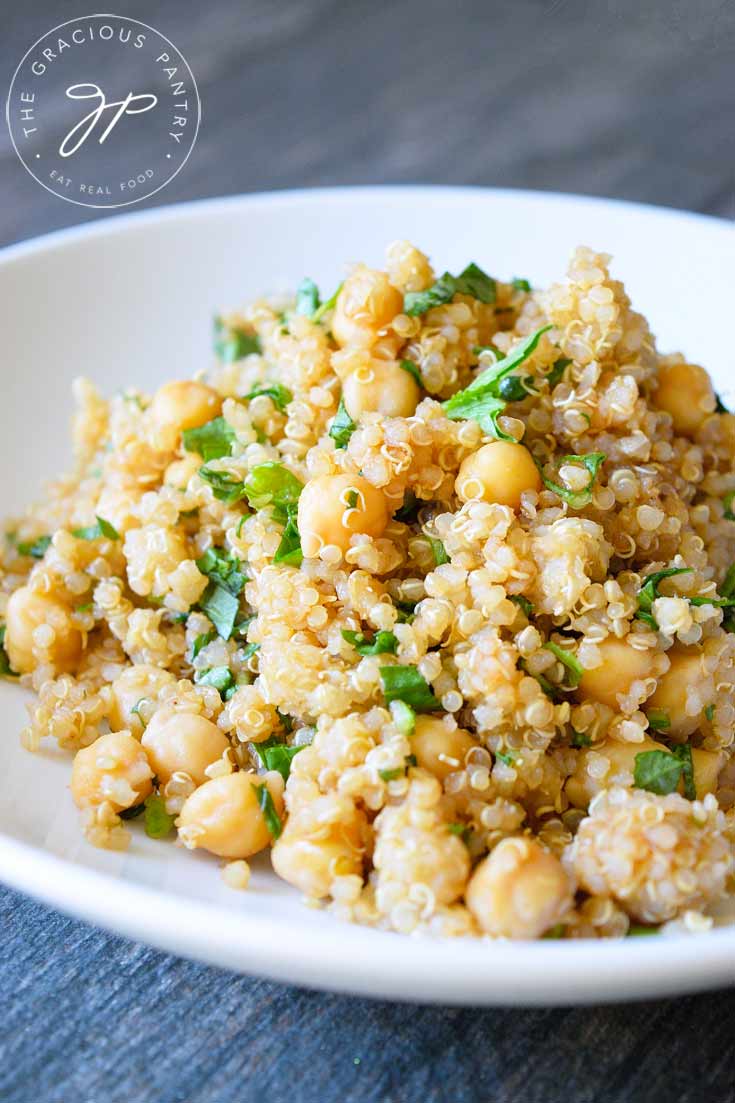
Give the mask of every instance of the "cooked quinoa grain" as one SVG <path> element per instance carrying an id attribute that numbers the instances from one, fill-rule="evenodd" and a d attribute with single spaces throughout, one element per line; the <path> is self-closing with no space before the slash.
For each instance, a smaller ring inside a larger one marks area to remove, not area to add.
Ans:
<path id="1" fill-rule="evenodd" d="M 249 886 L 249 857 L 269 849 L 276 873 L 339 918 L 403 932 L 499 938 L 622 937 L 637 925 L 687 933 L 710 929 L 709 909 L 733 890 L 735 819 L 735 417 L 722 409 L 706 371 L 677 354 L 663 355 L 602 254 L 578 248 L 563 280 L 544 291 L 492 278 L 476 265 L 441 276 L 414 245 L 391 244 L 384 272 L 359 265 L 324 295 L 307 279 L 290 302 L 258 302 L 216 320 L 214 365 L 198 379 L 168 381 L 151 395 L 130 389 L 106 401 L 87 380 L 76 383 L 75 469 L 50 487 L 44 500 L 5 525 L 0 603 L 3 670 L 36 692 L 22 744 L 33 751 L 48 737 L 74 755 L 71 789 L 90 843 L 119 850 L 140 829 L 226 859 L 221 876 L 234 889 Z"/>

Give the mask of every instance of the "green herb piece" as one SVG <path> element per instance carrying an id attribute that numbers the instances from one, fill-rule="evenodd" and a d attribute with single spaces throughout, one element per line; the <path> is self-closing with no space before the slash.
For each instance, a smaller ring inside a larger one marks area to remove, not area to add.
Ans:
<path id="1" fill-rule="evenodd" d="M 659 933 L 660 928 L 655 926 L 648 926 L 636 924 L 631 924 L 628 929 L 626 937 L 634 937 L 655 935 Z"/>
<path id="2" fill-rule="evenodd" d="M 506 402 L 499 394 L 499 388 L 501 381 L 523 363 L 535 350 L 543 334 L 552 327 L 548 325 L 539 329 L 519 344 L 504 358 L 495 362 L 483 371 L 463 390 L 457 393 L 442 404 L 448 418 L 455 420 L 464 420 L 471 419 L 477 421 L 485 433 L 490 434 L 500 439 L 514 439 L 500 430 L 496 419 L 505 410 Z"/>
<path id="3" fill-rule="evenodd" d="M 92 540 L 103 538 L 114 540 L 120 540 L 120 535 L 117 531 L 111 524 L 100 517 L 96 515 L 96 524 L 88 527 L 72 530 L 72 534 L 75 538 L 87 540 Z"/>
<path id="4" fill-rule="evenodd" d="M 635 786 L 658 795 L 665 795 L 675 791 L 682 776 L 684 765 L 675 755 L 667 751 L 653 750 L 639 753 L 635 756 L 634 775 L 634 782 Z"/>
<path id="5" fill-rule="evenodd" d="M 399 778 L 405 776 L 405 768 L 397 767 L 398 768 L 387 769 L 378 771 L 380 777 L 383 781 L 388 782 Z"/>
<path id="6" fill-rule="evenodd" d="M 194 677 L 197 684 L 211 686 L 217 689 L 222 697 L 235 686 L 235 680 L 231 671 L 225 666 L 221 666 L 208 669 Z"/>
<path id="7" fill-rule="evenodd" d="M 206 466 L 202 466 L 198 471 L 199 477 L 211 486 L 215 498 L 231 505 L 245 497 L 245 487 L 243 481 L 231 473 L 214 470 Z"/>
<path id="8" fill-rule="evenodd" d="M 294 719 L 291 715 L 281 712 L 277 707 L 276 709 L 277 714 L 287 734 L 290 733 L 294 730 Z"/>
<path id="9" fill-rule="evenodd" d="M 531 674 L 528 670 L 525 662 L 522 659 L 519 663 L 519 668 L 537 681 L 545 694 L 553 701 L 558 702 L 565 699 L 563 692 L 559 686 L 553 684 L 542 674 Z"/>
<path id="10" fill-rule="evenodd" d="M 246 580 L 246 576 L 243 570 L 244 563 L 222 548 L 210 547 L 196 562 L 197 569 L 212 581 L 218 584 L 235 596 L 240 595 Z"/>
<path id="11" fill-rule="evenodd" d="M 421 389 L 425 388 L 423 382 L 418 366 L 413 361 L 406 359 L 399 360 L 399 366 L 410 375 Z"/>
<path id="12" fill-rule="evenodd" d="M 287 520 L 280 543 L 274 556 L 273 562 L 299 567 L 303 559 L 299 530 L 298 530 L 295 507 L 287 507 Z"/>
<path id="13" fill-rule="evenodd" d="M 418 512 L 424 503 L 415 496 L 413 492 L 409 490 L 405 494 L 403 504 L 394 514 L 394 519 L 408 525 L 416 521 Z"/>
<path id="14" fill-rule="evenodd" d="M 307 744 L 288 746 L 283 743 L 268 740 L 260 744 L 254 744 L 255 749 L 266 769 L 278 771 L 286 782 L 290 774 L 292 761 L 296 754 L 303 750 Z"/>
<path id="15" fill-rule="evenodd" d="M 712 703 L 705 708 L 704 713 L 706 720 L 711 723 L 714 717 L 715 708 Z"/>
<path id="16" fill-rule="evenodd" d="M 49 535 L 42 535 L 33 541 L 27 542 L 20 542 L 16 544 L 16 549 L 19 555 L 32 557 L 37 559 L 41 559 L 52 542 L 52 537 Z"/>
<path id="17" fill-rule="evenodd" d="M 735 522 L 735 514 L 732 507 L 735 496 L 735 491 L 731 491 L 726 494 L 723 500 L 724 510 L 723 518 Z"/>
<path id="18" fill-rule="evenodd" d="M 416 603 L 400 601 L 396 601 L 394 604 L 398 612 L 397 623 L 411 623 L 415 616 Z"/>
<path id="19" fill-rule="evenodd" d="M 470 296 L 486 304 L 494 303 L 496 299 L 496 280 L 483 271 L 476 263 L 470 263 L 455 280 L 457 292 Z"/>
<path id="20" fill-rule="evenodd" d="M 277 841 L 282 832 L 282 822 L 277 812 L 271 795 L 266 784 L 257 785 L 251 783 L 251 787 L 255 793 L 259 807 L 263 815 L 268 830 L 272 838 Z"/>
<path id="21" fill-rule="evenodd" d="M 671 722 L 667 712 L 661 709 L 651 709 L 648 715 L 649 728 L 654 731 L 660 731 L 664 732 L 670 729 Z"/>
<path id="22" fill-rule="evenodd" d="M 121 810 L 118 814 L 122 820 L 131 820 L 137 818 L 145 812 L 145 803 L 141 802 L 126 809 Z"/>
<path id="23" fill-rule="evenodd" d="M 330 427 L 328 435 L 335 441 L 335 445 L 337 449 L 345 448 L 357 426 L 348 413 L 341 398 L 337 411 Z"/>
<path id="24" fill-rule="evenodd" d="M 404 313 L 410 316 L 420 316 L 432 308 L 450 302 L 457 291 L 457 284 L 455 278 L 446 271 L 433 285 L 424 291 L 416 292 L 406 292 L 404 296 Z"/>
<path id="25" fill-rule="evenodd" d="M 655 630 L 658 630 L 658 625 L 651 612 L 653 603 L 659 596 L 658 587 L 661 581 L 667 578 L 686 573 L 691 573 L 691 568 L 668 568 L 661 571 L 655 572 L 646 577 L 638 593 L 638 611 L 635 617 L 643 621 Z"/>
<path id="26" fill-rule="evenodd" d="M 471 830 L 468 825 L 458 822 L 457 822 L 447 824 L 447 829 L 450 834 L 457 836 L 467 845 L 471 835 Z"/>
<path id="27" fill-rule="evenodd" d="M 527 375 L 523 377 L 512 374 L 501 379 L 498 385 L 498 392 L 500 397 L 507 402 L 516 402 L 524 400 L 529 394 L 529 386 L 533 386 L 533 379 Z"/>
<path id="28" fill-rule="evenodd" d="M 579 732 L 572 728 L 572 735 L 570 741 L 570 746 L 579 749 L 592 746 L 592 738 L 585 733 Z"/>
<path id="29" fill-rule="evenodd" d="M 320 321 L 324 315 L 335 308 L 338 297 L 343 285 L 341 281 L 332 296 L 319 306 L 312 316 L 312 320 L 315 324 Z"/>
<path id="30" fill-rule="evenodd" d="M 320 297 L 318 288 L 315 282 L 311 279 L 307 277 L 302 280 L 297 290 L 296 297 L 296 313 L 309 317 L 313 316 L 319 306 Z"/>
<path id="31" fill-rule="evenodd" d="M 164 799 L 156 794 L 152 794 L 144 801 L 145 811 L 145 831 L 148 836 L 155 839 L 162 839 L 168 836 L 174 826 L 175 817 L 166 812 Z"/>
<path id="32" fill-rule="evenodd" d="M 680 763 L 682 767 L 682 777 L 684 792 L 684 796 L 691 801 L 695 800 L 697 796 L 694 775 L 694 771 L 692 753 L 690 744 L 680 744 L 672 747 L 672 754 Z"/>
<path id="33" fill-rule="evenodd" d="M 568 455 L 562 458 L 562 463 L 579 463 L 589 472 L 589 480 L 587 486 L 579 491 L 573 491 L 548 478 L 541 472 L 542 481 L 546 487 L 554 492 L 574 509 L 581 509 L 590 503 L 595 482 L 600 467 L 606 459 L 606 454 L 599 452 L 595 452 L 582 455 Z"/>
<path id="34" fill-rule="evenodd" d="M 351 644 L 360 655 L 369 656 L 387 653 L 395 654 L 398 646 L 398 641 L 393 632 L 387 631 L 378 631 L 371 642 L 363 633 L 349 630 L 342 630 L 342 636 L 345 641 Z"/>
<path id="35" fill-rule="evenodd" d="M 231 637 L 239 609 L 239 602 L 237 597 L 217 582 L 210 581 L 199 603 L 199 607 L 209 618 L 214 625 L 220 637 L 226 640 Z"/>
<path id="36" fill-rule="evenodd" d="M 441 708 L 440 702 L 436 698 L 428 684 L 415 666 L 405 665 L 379 667 L 385 698 L 387 703 L 397 700 L 401 700 L 417 712 L 434 711 Z"/>
<path id="37" fill-rule="evenodd" d="M 528 599 L 521 595 L 509 595 L 509 600 L 520 607 L 529 620 L 534 610 L 534 606 Z"/>
<path id="38" fill-rule="evenodd" d="M 5 647 L 6 625 L 0 625 L 0 676 L 13 677 L 18 677 L 17 673 L 12 668 Z"/>
<path id="39" fill-rule="evenodd" d="M 581 664 L 574 653 L 564 649 L 552 641 L 550 641 L 544 644 L 544 649 L 548 650 L 566 667 L 569 672 L 568 682 L 571 687 L 576 688 L 580 683 L 585 671 Z"/>
<path id="40" fill-rule="evenodd" d="M 197 657 L 201 650 L 216 638 L 217 634 L 215 630 L 212 629 L 204 633 L 198 634 L 192 645 L 190 657 L 190 661 L 192 661 Z"/>
<path id="41" fill-rule="evenodd" d="M 721 413 L 730 412 L 723 402 L 719 394 L 715 393 L 716 403 L 716 412 Z"/>
<path id="42" fill-rule="evenodd" d="M 437 539 L 438 538 L 427 537 L 434 557 L 435 563 L 438 566 L 449 562 L 449 557 L 441 540 Z"/>
<path id="43" fill-rule="evenodd" d="M 261 352 L 261 346 L 258 337 L 241 329 L 232 329 L 225 324 L 222 318 L 217 316 L 214 320 L 214 349 L 216 357 L 223 363 L 231 363 L 241 359 L 250 354 Z"/>
<path id="44" fill-rule="evenodd" d="M 242 661 L 245 662 L 260 650 L 260 643 L 251 642 L 253 643 L 247 643 L 240 651 Z"/>
<path id="45" fill-rule="evenodd" d="M 562 357 L 556 360 L 551 370 L 545 377 L 551 390 L 561 379 L 567 366 L 572 363 L 571 359 Z"/>
<path id="46" fill-rule="evenodd" d="M 293 400 L 293 394 L 289 389 L 279 382 L 270 382 L 268 383 L 258 383 L 245 397 L 245 401 L 250 401 L 255 398 L 261 396 L 269 397 L 280 412 L 284 412 L 289 403 Z"/>
<path id="47" fill-rule="evenodd" d="M 562 923 L 557 923 L 541 936 L 543 940 L 556 940 L 566 938 L 566 925 Z"/>
<path id="48" fill-rule="evenodd" d="M 223 416 L 219 416 L 201 426 L 189 429 L 185 429 L 182 433 L 182 439 L 185 450 L 200 454 L 205 462 L 215 459 L 230 456 L 232 451 L 232 446 L 236 441 L 236 435 L 234 430 Z"/>
<path id="49" fill-rule="evenodd" d="M 416 720 L 416 715 L 413 709 L 402 700 L 394 700 L 391 705 L 391 713 L 394 724 L 400 733 L 406 736 L 410 736 L 414 732 Z"/>
<path id="50" fill-rule="evenodd" d="M 76 607 L 76 613 L 85 613 L 93 610 L 94 606 L 94 602 L 88 602 L 80 605 Z"/>
<path id="51" fill-rule="evenodd" d="M 531 292 L 532 288 L 530 283 L 527 279 L 515 277 L 512 281 L 512 287 L 516 290 L 524 292 Z"/>
<path id="52" fill-rule="evenodd" d="M 138 716 L 142 723 L 146 724 L 140 711 L 141 705 L 148 699 L 142 696 L 135 704 L 131 709 L 131 713 Z"/>
<path id="53" fill-rule="evenodd" d="M 244 483 L 244 490 L 251 506 L 258 511 L 269 506 L 274 506 L 274 516 L 284 521 L 288 520 L 287 507 L 296 505 L 303 487 L 299 479 L 279 462 L 269 461 L 252 469 Z"/>
<path id="54" fill-rule="evenodd" d="M 730 598 L 735 597 L 735 563 L 728 568 L 722 583 L 719 588 L 720 592 L 724 598 Z"/>
<path id="55" fill-rule="evenodd" d="M 354 509 L 357 507 L 359 499 L 358 492 L 353 489 L 347 491 L 347 509 Z"/>
<path id="56" fill-rule="evenodd" d="M 509 753 L 499 751 L 495 751 L 494 754 L 496 759 L 501 761 L 505 765 L 512 768 L 515 764 L 515 756 Z"/>

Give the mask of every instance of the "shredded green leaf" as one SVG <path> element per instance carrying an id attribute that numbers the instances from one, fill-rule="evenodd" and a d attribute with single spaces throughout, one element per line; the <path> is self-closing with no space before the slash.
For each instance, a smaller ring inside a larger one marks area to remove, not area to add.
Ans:
<path id="1" fill-rule="evenodd" d="M 260 643 L 252 642 L 247 644 L 239 651 L 243 662 L 246 662 L 253 655 L 258 652 L 260 648 Z"/>
<path id="2" fill-rule="evenodd" d="M 303 559 L 301 544 L 296 515 L 296 507 L 290 505 L 287 509 L 287 518 L 281 540 L 274 556 L 273 562 L 298 567 Z"/>
<path id="3" fill-rule="evenodd" d="M 590 503 L 596 478 L 600 467 L 606 459 L 606 454 L 599 452 L 595 452 L 582 455 L 566 455 L 561 462 L 566 464 L 573 463 L 581 464 L 589 474 L 589 480 L 587 486 L 579 491 L 573 491 L 562 485 L 546 477 L 541 469 L 541 477 L 544 485 L 575 509 L 581 509 Z"/>
<path id="4" fill-rule="evenodd" d="M 297 290 L 296 299 L 296 312 L 301 315 L 309 317 L 313 316 L 318 308 L 320 299 L 318 287 L 314 281 L 308 277 L 302 280 Z"/>
<path id="5" fill-rule="evenodd" d="M 221 585 L 235 596 L 240 594 L 246 580 L 243 561 L 237 558 L 223 548 L 211 547 L 196 561 L 197 569 L 211 580 Z"/>
<path id="6" fill-rule="evenodd" d="M 438 538 L 427 537 L 434 557 L 435 563 L 438 566 L 449 562 L 449 557 L 441 540 L 437 539 Z"/>
<path id="7" fill-rule="evenodd" d="M 319 306 L 312 316 L 312 321 L 316 323 L 320 321 L 324 315 L 335 308 L 338 297 L 343 285 L 341 281 L 332 296 Z"/>
<path id="8" fill-rule="evenodd" d="M 272 838 L 277 841 L 282 832 L 282 822 L 277 812 L 271 795 L 266 784 L 257 785 L 251 783 L 251 787 L 255 793 L 268 830 Z"/>
<path id="9" fill-rule="evenodd" d="M 252 353 L 259 353 L 261 349 L 260 341 L 256 335 L 237 328 L 231 329 L 226 325 L 221 317 L 215 316 L 214 321 L 214 349 L 216 357 L 223 363 L 232 363 Z"/>
<path id="10" fill-rule="evenodd" d="M 259 383 L 245 396 L 244 400 L 249 401 L 260 396 L 264 396 L 269 397 L 280 412 L 284 412 L 289 403 L 293 400 L 293 394 L 289 389 L 279 382 L 269 382 L 267 383 Z"/>
<path id="11" fill-rule="evenodd" d="M 735 521 L 735 513 L 732 508 L 735 497 L 735 491 L 731 491 L 726 494 L 723 500 L 724 510 L 724 518 L 731 521 Z"/>
<path id="12" fill-rule="evenodd" d="M 660 928 L 656 926 L 650 926 L 635 924 L 631 924 L 628 929 L 626 937 L 635 937 L 655 935 L 659 933 Z"/>
<path id="13" fill-rule="evenodd" d="M 467 295 L 487 304 L 494 302 L 496 297 L 496 281 L 475 264 L 471 263 L 456 277 L 446 272 L 429 288 L 420 292 L 407 292 L 404 297 L 404 313 L 410 316 L 422 315 L 432 308 L 450 302 L 457 293 Z"/>
<path id="14" fill-rule="evenodd" d="M 697 795 L 694 777 L 694 771 L 691 744 L 678 744 L 672 748 L 672 754 L 678 759 L 682 766 L 682 778 L 684 790 L 684 796 L 691 801 L 695 800 Z"/>
<path id="15" fill-rule="evenodd" d="M 509 600 L 520 607 L 529 620 L 534 610 L 534 606 L 528 599 L 521 595 L 509 595 Z"/>
<path id="16" fill-rule="evenodd" d="M 410 736 L 414 732 L 416 720 L 416 715 L 414 709 L 402 700 L 393 700 L 390 705 L 390 709 L 393 721 L 396 727 L 400 733 L 406 736 Z"/>
<path id="17" fill-rule="evenodd" d="M 203 465 L 198 472 L 199 476 L 211 486 L 215 498 L 229 504 L 233 504 L 245 497 L 245 489 L 243 481 L 233 474 L 212 469 Z"/>
<path id="18" fill-rule="evenodd" d="M 228 699 L 226 696 L 231 689 L 234 693 L 235 684 L 235 680 L 233 675 L 227 666 L 221 666 L 208 669 L 200 673 L 195 676 L 195 683 L 203 685 L 208 685 L 216 688 L 224 699 Z"/>
<path id="19" fill-rule="evenodd" d="M 572 728 L 572 734 L 570 744 L 572 747 L 580 749 L 592 746 L 592 738 L 585 733 L 579 732 Z"/>
<path id="20" fill-rule="evenodd" d="M 471 834 L 471 830 L 468 825 L 458 822 L 455 822 L 447 824 L 447 829 L 449 833 L 458 837 L 467 845 L 469 842 Z"/>
<path id="21" fill-rule="evenodd" d="M 42 559 L 52 540 L 51 535 L 43 535 L 30 542 L 20 542 L 16 544 L 16 549 L 19 555 L 32 557 L 38 559 Z"/>
<path id="22" fill-rule="evenodd" d="M 148 836 L 155 839 L 161 839 L 167 837 L 173 829 L 175 817 L 166 812 L 164 799 L 156 794 L 152 794 L 144 800 L 145 818 L 145 831 Z"/>
<path id="23" fill-rule="evenodd" d="M 568 682 L 571 687 L 576 688 L 580 683 L 585 671 L 581 664 L 574 653 L 564 649 L 552 641 L 550 641 L 544 644 L 544 649 L 548 650 L 566 667 L 569 672 Z"/>
<path id="24" fill-rule="evenodd" d="M 668 713 L 662 709 L 651 709 L 648 713 L 648 718 L 649 728 L 654 731 L 659 731 L 664 732 L 670 729 L 671 723 Z"/>
<path id="25" fill-rule="evenodd" d="M 410 490 L 405 493 L 403 504 L 394 514 L 394 519 L 406 524 L 414 523 L 417 519 L 418 512 L 426 503 L 416 498 L 415 494 Z"/>
<path id="26" fill-rule="evenodd" d="M 516 290 L 525 292 L 529 292 L 532 290 L 530 282 L 524 278 L 515 277 L 512 281 L 512 287 Z"/>
<path id="27" fill-rule="evenodd" d="M 335 442 L 335 448 L 340 449 L 345 448 L 357 426 L 348 413 L 341 398 L 338 408 L 329 430 L 329 435 Z"/>
<path id="28" fill-rule="evenodd" d="M 405 665 L 379 667 L 385 698 L 387 703 L 397 700 L 401 700 L 417 712 L 434 711 L 440 709 L 441 705 L 434 695 L 429 685 L 415 666 Z"/>
<path id="29" fill-rule="evenodd" d="M 232 451 L 232 446 L 236 441 L 236 433 L 223 416 L 219 416 L 205 424 L 195 428 L 187 429 L 182 432 L 183 447 L 188 451 L 200 454 L 205 462 L 215 459 L 230 456 Z"/>
<path id="30" fill-rule="evenodd" d="M 383 781 L 388 782 L 399 778 L 405 776 L 405 768 L 398 767 L 396 768 L 380 770 L 377 772 Z"/>
<path id="31" fill-rule="evenodd" d="M 88 527 L 72 530 L 72 534 L 75 538 L 87 540 L 92 540 L 103 538 L 114 540 L 120 540 L 120 535 L 112 525 L 101 517 L 96 516 L 96 524 Z"/>
<path id="32" fill-rule="evenodd" d="M 214 625 L 220 637 L 226 640 L 231 637 L 236 618 L 239 610 L 239 600 L 231 592 L 216 582 L 210 582 L 199 602 L 199 607 L 209 618 Z"/>
<path id="33" fill-rule="evenodd" d="M 349 630 L 342 630 L 342 636 L 345 641 L 351 644 L 360 655 L 367 656 L 389 653 L 395 654 L 398 646 L 398 640 L 392 631 L 378 631 L 371 642 L 363 633 Z"/>
<path id="34" fill-rule="evenodd" d="M 509 767 L 513 767 L 515 763 L 515 757 L 509 753 L 498 751 L 494 751 L 495 758 L 501 761 L 505 765 Z"/>
<path id="35" fill-rule="evenodd" d="M 307 744 L 289 746 L 279 741 L 270 739 L 260 743 L 252 744 L 266 769 L 278 771 L 286 782 L 290 774 L 292 761 L 296 754 L 303 750 Z"/>
<path id="36" fill-rule="evenodd" d="M 561 379 L 567 366 L 572 363 L 572 359 L 563 357 L 556 360 L 551 370 L 545 377 L 549 385 L 549 389 L 552 389 Z"/>
<path id="37" fill-rule="evenodd" d="M 706 720 L 711 723 L 714 717 L 715 708 L 712 703 L 705 708 L 704 713 Z"/>
<path id="38" fill-rule="evenodd" d="M 422 390 L 424 387 L 423 381 L 418 367 L 415 362 L 407 359 L 399 360 L 399 366 L 410 375 Z"/>
<path id="39" fill-rule="evenodd" d="M 647 575 L 638 593 L 638 611 L 635 617 L 643 621 L 655 630 L 658 630 L 658 625 L 651 611 L 653 603 L 659 596 L 658 587 L 661 581 L 667 578 L 686 573 L 691 573 L 691 568 L 669 568 Z"/>
<path id="40" fill-rule="evenodd" d="M 251 506 L 258 510 L 271 506 L 275 509 L 274 516 L 285 522 L 288 518 L 287 507 L 296 505 L 303 487 L 299 479 L 282 464 L 274 461 L 268 461 L 252 469 L 244 483 L 244 490 Z"/>
<path id="41" fill-rule="evenodd" d="M 684 769 L 684 763 L 673 754 L 667 751 L 657 750 L 640 752 L 635 756 L 634 775 L 634 783 L 636 787 L 649 791 L 658 795 L 664 795 L 674 792 L 677 788 Z"/>
<path id="42" fill-rule="evenodd" d="M 217 635 L 216 630 L 212 629 L 204 633 L 198 634 L 192 645 L 190 657 L 190 661 L 193 661 L 198 655 L 201 650 L 216 638 Z"/>

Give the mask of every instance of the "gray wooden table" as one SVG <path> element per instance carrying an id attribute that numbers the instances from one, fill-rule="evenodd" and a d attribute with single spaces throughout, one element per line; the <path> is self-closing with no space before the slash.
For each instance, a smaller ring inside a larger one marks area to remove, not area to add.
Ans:
<path id="1" fill-rule="evenodd" d="M 287 186 L 392 182 L 471 183 L 577 191 L 691 208 L 731 218 L 735 215 L 735 159 L 733 145 L 735 6 L 724 0 L 517 0 L 512 4 L 473 0 L 410 0 L 392 4 L 363 0 L 216 0 L 201 5 L 172 0 L 115 4 L 116 12 L 150 22 L 183 49 L 199 81 L 204 112 L 199 140 L 186 168 L 152 203 Z M 724 993 L 623 1007 L 569 1010 L 482 1011 L 411 1007 L 317 994 L 233 975 L 177 959 L 93 930 L 8 891 L 0 891 L 0 1098 L 8 1103 L 125 1103 L 417 1101 L 571 1102 L 733 1100 L 730 995 Z M 35 184 L 18 163 L 4 130 L 0 138 L 0 245 L 101 215 L 60 201 Z M 0 39 L 2 93 L 27 46 L 53 26 L 83 13 L 84 5 L 38 0 L 32 5 L 4 5 Z"/>

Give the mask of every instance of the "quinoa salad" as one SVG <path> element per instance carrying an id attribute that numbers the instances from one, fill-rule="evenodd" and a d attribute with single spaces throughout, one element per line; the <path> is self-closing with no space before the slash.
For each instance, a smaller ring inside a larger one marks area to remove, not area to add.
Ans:
<path id="1" fill-rule="evenodd" d="M 50 485 L 41 501 L 5 524 L 0 605 L 2 673 L 34 692 L 21 742 L 31 752 L 50 739 L 70 754 L 71 790 L 89 844 L 119 850 L 146 835 L 216 856 L 231 888 L 248 889 L 251 859 L 263 851 L 278 876 L 339 918 L 398 932 L 519 939 L 601 937 L 707 931 L 733 891 L 735 822 L 735 424 L 702 368 L 678 354 L 663 355 L 602 254 L 579 247 L 561 281 L 542 291 L 523 278 L 495 278 L 473 261 L 457 274 L 435 271 L 419 248 L 400 241 L 389 246 L 382 271 L 356 263 L 335 290 L 304 279 L 293 296 L 259 301 L 215 320 L 213 361 L 193 380 L 172 379 L 150 394 L 132 387 L 106 400 L 88 379 L 75 382 L 74 470 Z"/>

